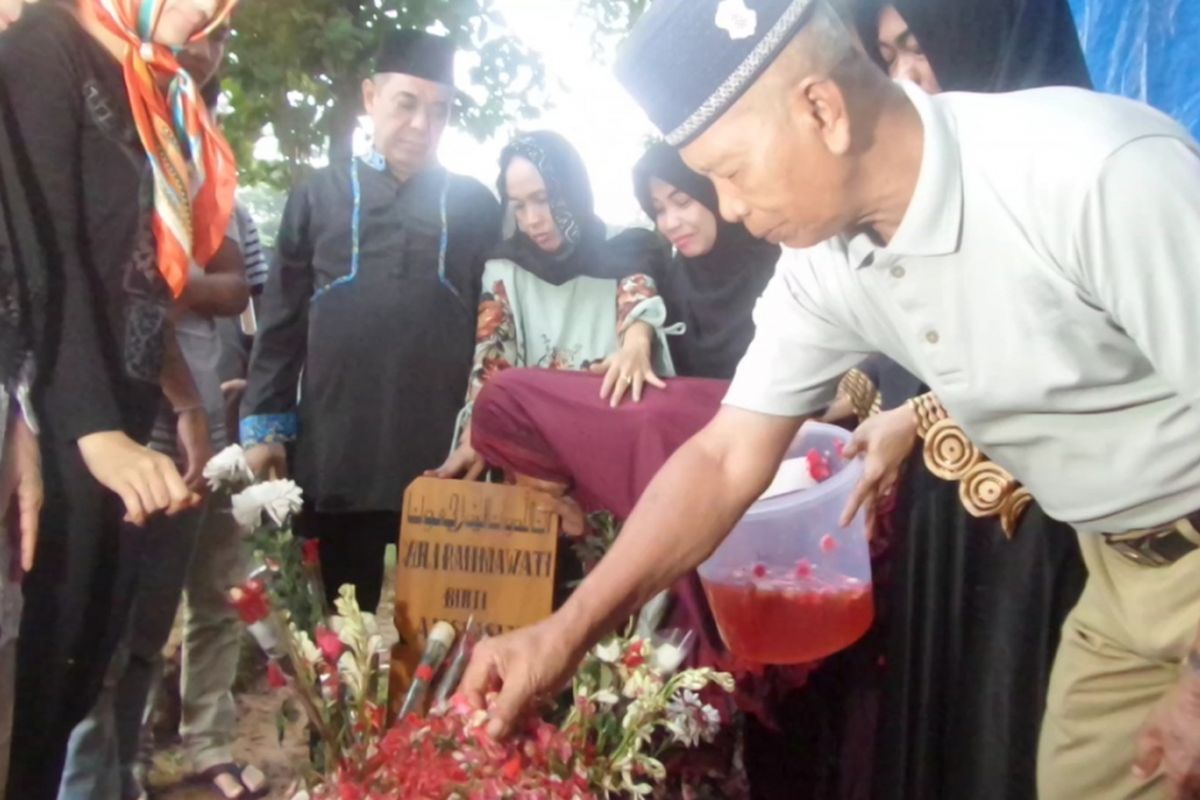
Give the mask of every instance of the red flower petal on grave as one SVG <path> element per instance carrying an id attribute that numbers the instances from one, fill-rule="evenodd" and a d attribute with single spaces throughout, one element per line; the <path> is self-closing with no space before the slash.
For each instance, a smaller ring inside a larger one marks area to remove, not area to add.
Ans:
<path id="1" fill-rule="evenodd" d="M 366 710 L 368 718 L 372 726 L 377 730 L 382 730 L 385 722 L 385 709 L 381 706 L 368 704 Z"/>
<path id="2" fill-rule="evenodd" d="M 455 693 L 450 700 L 450 705 L 453 712 L 459 714 L 467 714 L 472 713 L 473 709 L 466 695 L 461 693 Z"/>
<path id="3" fill-rule="evenodd" d="M 267 675 L 268 685 L 274 689 L 285 688 L 288 684 L 287 679 L 281 668 L 276 662 L 273 661 L 268 664 Z"/>
<path id="4" fill-rule="evenodd" d="M 336 665 L 341 656 L 345 651 L 345 645 L 335 633 L 323 627 L 317 627 L 315 634 L 316 644 L 328 664 Z"/>
<path id="5" fill-rule="evenodd" d="M 642 642 L 638 641 L 631 645 L 624 656 L 623 662 L 626 667 L 630 669 L 635 669 L 643 665 L 646 660 L 643 654 Z"/>

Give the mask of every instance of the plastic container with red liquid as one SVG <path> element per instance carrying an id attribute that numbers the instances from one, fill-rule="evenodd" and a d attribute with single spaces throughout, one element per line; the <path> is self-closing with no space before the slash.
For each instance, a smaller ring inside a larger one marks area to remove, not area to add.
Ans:
<path id="1" fill-rule="evenodd" d="M 860 510 L 848 528 L 837 523 L 848 499 L 862 475 L 862 461 L 843 459 L 841 452 L 851 435 L 839 427 L 810 422 L 805 424 L 787 454 L 773 488 L 751 507 L 720 547 L 698 570 L 722 637 L 731 652 L 746 662 L 781 665 L 807 663 L 845 649 L 864 635 L 874 620 L 872 578 L 865 510 Z M 796 459 L 804 460 L 812 469 L 797 468 Z"/>

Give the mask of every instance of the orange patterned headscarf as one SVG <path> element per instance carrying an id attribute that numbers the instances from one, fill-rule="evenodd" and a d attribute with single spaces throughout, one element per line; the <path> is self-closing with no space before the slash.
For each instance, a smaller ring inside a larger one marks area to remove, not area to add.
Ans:
<path id="1" fill-rule="evenodd" d="M 233 210 L 238 173 L 232 152 L 222 133 L 214 125 L 191 77 L 181 68 L 172 49 L 152 42 L 152 35 L 167 0 L 92 0 L 105 27 L 129 45 L 124 64 L 124 77 L 137 130 L 154 172 L 154 232 L 156 237 L 158 268 L 176 298 L 184 291 L 192 263 L 205 266 L 222 245 Z M 200 40 L 227 19 L 238 0 L 216 0 L 217 9 L 206 28 L 196 33 L 193 40 Z"/>

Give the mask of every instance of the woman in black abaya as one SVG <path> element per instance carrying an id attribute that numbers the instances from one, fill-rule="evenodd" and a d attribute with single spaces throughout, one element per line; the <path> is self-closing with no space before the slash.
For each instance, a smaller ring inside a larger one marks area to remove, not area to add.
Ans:
<path id="1" fill-rule="evenodd" d="M 880 800 L 1030 800 L 1034 797 L 1037 743 L 1049 677 L 1063 619 L 1079 597 L 1086 575 L 1072 528 L 1048 518 L 1034 502 L 1019 513 L 1018 497 L 1006 509 L 1006 518 L 973 516 L 963 505 L 959 481 L 938 479 L 929 468 L 946 474 L 945 466 L 923 457 L 920 434 L 940 412 L 932 395 L 917 410 L 911 401 L 929 391 L 918 379 L 881 357 L 868 362 L 847 380 L 860 418 L 881 406 L 884 412 L 868 424 L 883 427 L 912 448 L 896 486 L 893 507 L 880 518 L 892 535 L 891 579 L 881 585 L 880 609 L 886 653 L 885 690 L 876 744 L 874 796 Z M 894 78 L 913 81 L 930 93 L 950 91 L 1000 92 L 1055 85 L 1091 86 L 1067 0 L 898 0 L 892 5 L 859 7 L 860 36 Z"/>
<path id="2" fill-rule="evenodd" d="M 711 181 L 687 168 L 677 150 L 662 142 L 651 145 L 634 168 L 634 187 L 638 202 L 661 234 L 671 242 L 674 254 L 669 264 L 654 277 L 667 307 L 668 326 L 682 324 L 683 332 L 668 339 L 677 376 L 730 380 L 754 335 L 753 308 L 769 281 L 782 252 L 781 247 L 755 238 L 739 223 L 729 223 L 721 218 L 715 189 Z"/>

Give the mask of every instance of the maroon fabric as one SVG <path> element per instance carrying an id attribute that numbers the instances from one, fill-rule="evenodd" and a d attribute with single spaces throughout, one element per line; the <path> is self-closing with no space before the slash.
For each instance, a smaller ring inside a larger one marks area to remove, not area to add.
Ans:
<path id="1" fill-rule="evenodd" d="M 729 385 L 724 381 L 681 378 L 668 380 L 666 390 L 650 388 L 639 404 L 626 401 L 614 410 L 599 396 L 602 378 L 588 373 L 530 369 L 510 369 L 491 377 L 477 399 L 473 413 L 471 445 L 490 465 L 538 479 L 567 483 L 585 512 L 608 511 L 621 520 L 627 518 L 645 487 L 673 452 L 713 418 Z"/>
<path id="2" fill-rule="evenodd" d="M 472 426 L 472 446 L 491 466 L 537 479 L 564 483 L 585 512 L 610 511 L 619 521 L 627 518 L 646 486 L 671 455 L 715 416 L 729 383 L 715 380 L 682 378 L 668 380 L 666 390 L 650 389 L 640 403 L 624 403 L 614 410 L 599 395 L 602 379 L 590 374 L 539 369 L 511 369 L 491 378 L 476 401 Z M 733 662 L 720 639 L 698 576 L 691 572 L 672 587 L 674 600 L 666 625 L 694 631 L 698 639 L 689 663 L 730 670 L 739 676 L 739 706 L 767 719 L 765 696 L 781 684 L 795 686 L 804 683 L 808 668 L 771 669 L 768 681 L 760 667 Z"/>
<path id="3" fill-rule="evenodd" d="M 729 383 L 704 379 L 671 379 L 665 390 L 650 388 L 640 403 L 625 402 L 615 410 L 599 397 L 603 378 L 591 374 L 533 369 L 509 369 L 490 379 L 474 404 L 471 445 L 488 463 L 509 472 L 569 485 L 571 494 L 586 513 L 609 511 L 619 520 L 626 519 L 646 486 L 675 450 L 713 419 Z M 696 632 L 698 641 L 689 662 L 709 666 L 726 666 L 726 656 L 698 577 L 693 573 L 679 580 L 673 588 L 674 601 L 666 624 Z"/>

